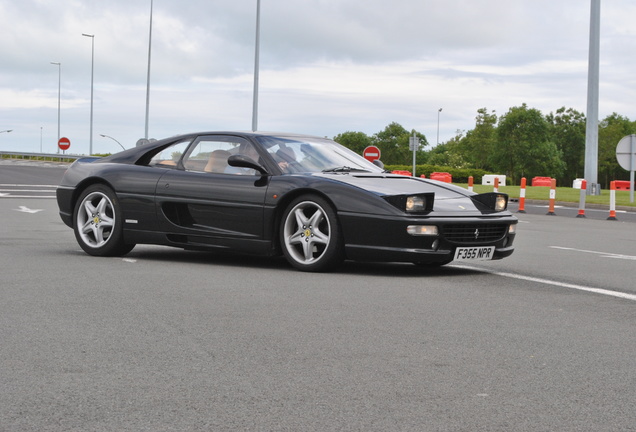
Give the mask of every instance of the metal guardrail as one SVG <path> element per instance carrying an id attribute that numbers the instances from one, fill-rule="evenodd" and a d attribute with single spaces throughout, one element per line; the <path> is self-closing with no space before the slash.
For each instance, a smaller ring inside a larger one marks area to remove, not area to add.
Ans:
<path id="1" fill-rule="evenodd" d="M 4 151 L 0 151 L 0 158 L 5 159 L 22 159 L 29 160 L 52 161 L 67 162 L 71 162 L 83 157 L 87 157 L 84 155 L 56 154 L 42 153 L 30 153 L 20 152 Z"/>

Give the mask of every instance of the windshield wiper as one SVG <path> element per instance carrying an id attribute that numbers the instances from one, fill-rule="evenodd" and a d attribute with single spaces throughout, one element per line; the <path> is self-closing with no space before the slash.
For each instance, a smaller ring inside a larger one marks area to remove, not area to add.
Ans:
<path id="1" fill-rule="evenodd" d="M 336 167 L 322 170 L 323 173 L 334 172 L 371 172 L 365 169 L 355 168 L 354 168 L 347 166 L 339 166 L 341 167 Z"/>

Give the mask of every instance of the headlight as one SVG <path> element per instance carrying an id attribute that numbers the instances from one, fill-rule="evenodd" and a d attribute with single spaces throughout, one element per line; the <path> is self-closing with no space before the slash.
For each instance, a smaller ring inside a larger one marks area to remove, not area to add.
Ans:
<path id="1" fill-rule="evenodd" d="M 385 200 L 401 211 L 414 214 L 421 213 L 426 213 L 433 210 L 434 199 L 435 195 L 429 192 L 430 193 L 422 193 L 415 195 L 397 195 L 384 197 Z"/>
<path id="2" fill-rule="evenodd" d="M 420 212 L 425 211 L 426 207 L 426 201 L 424 197 L 418 196 L 408 196 L 406 199 L 405 211 L 410 212 Z"/>
<path id="3" fill-rule="evenodd" d="M 485 206 L 492 211 L 499 212 L 503 211 L 507 209 L 508 198 L 508 194 L 488 192 L 490 193 L 475 194 L 477 195 L 471 195 L 471 199 Z"/>
<path id="4" fill-rule="evenodd" d="M 507 205 L 507 197 L 504 195 L 498 195 L 496 196 L 495 205 L 495 211 L 502 211 L 506 209 Z"/>

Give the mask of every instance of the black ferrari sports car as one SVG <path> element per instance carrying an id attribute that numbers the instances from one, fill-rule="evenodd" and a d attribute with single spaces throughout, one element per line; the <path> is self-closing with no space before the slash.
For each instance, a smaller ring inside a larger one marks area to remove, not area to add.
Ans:
<path id="1" fill-rule="evenodd" d="M 477 194 L 447 183 L 393 174 L 329 139 L 301 135 L 240 132 L 210 132 L 181 135 L 126 150 L 104 158 L 88 157 L 77 160 L 68 168 L 57 190 L 57 200 L 62 220 L 73 229 L 78 243 L 88 254 L 98 256 L 119 256 L 128 253 L 137 244 L 158 244 L 190 249 L 221 250 L 264 255 L 284 255 L 291 265 L 302 271 L 325 271 L 333 268 L 345 259 L 390 262 L 410 262 L 420 265 L 443 265 L 453 261 L 501 259 L 512 254 L 517 220 L 507 209 L 508 196 L 500 193 Z"/>

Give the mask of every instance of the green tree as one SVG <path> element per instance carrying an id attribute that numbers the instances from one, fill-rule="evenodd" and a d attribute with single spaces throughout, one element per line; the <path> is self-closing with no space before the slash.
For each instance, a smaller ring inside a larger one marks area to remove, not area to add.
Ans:
<path id="1" fill-rule="evenodd" d="M 508 175 L 513 185 L 519 177 L 547 176 L 556 177 L 561 176 L 565 166 L 560 151 L 551 139 L 549 123 L 537 109 L 529 109 L 525 103 L 520 107 L 513 107 L 500 119 L 497 131 L 497 142 L 491 157 L 492 165 L 494 169 Z"/>
<path id="2" fill-rule="evenodd" d="M 428 159 L 426 163 L 431 165 L 444 166 L 455 168 L 464 168 L 473 166 L 464 158 L 464 154 L 460 150 L 461 144 L 465 138 L 460 131 L 460 133 L 445 143 L 440 144 L 431 149 L 428 153 Z"/>
<path id="3" fill-rule="evenodd" d="M 546 117 L 547 121 L 551 124 L 551 133 L 553 140 L 563 156 L 563 161 L 565 164 L 565 169 L 563 175 L 558 178 L 558 183 L 564 185 L 571 184 L 574 179 L 583 177 L 584 173 L 586 122 L 585 115 L 571 108 L 560 107 L 555 114 L 551 113 Z"/>
<path id="4" fill-rule="evenodd" d="M 462 158 L 466 160 L 472 167 L 480 169 L 490 169 L 490 165 L 489 160 L 495 146 L 497 137 L 496 132 L 497 115 L 492 111 L 490 114 L 486 108 L 482 108 L 477 110 L 476 124 L 474 129 L 467 132 L 465 137 L 459 142 L 457 150 L 462 154 Z"/>
<path id="5" fill-rule="evenodd" d="M 599 175 L 598 180 L 602 183 L 603 187 L 608 188 L 611 181 L 619 179 L 629 180 L 629 175 L 627 171 L 620 167 L 616 158 L 616 147 L 618 143 L 624 136 L 636 133 L 635 124 L 626 117 L 613 113 L 600 122 L 599 133 L 598 152 L 598 161 L 599 165 L 598 170 Z"/>
<path id="6" fill-rule="evenodd" d="M 354 132 L 348 131 L 337 135 L 333 140 L 355 152 L 362 155 L 364 149 L 369 146 L 373 144 L 372 138 L 362 132 Z"/>
<path id="7" fill-rule="evenodd" d="M 424 135 L 415 131 L 409 132 L 402 126 L 396 122 L 392 122 L 382 131 L 374 135 L 373 139 L 375 143 L 381 150 L 381 158 L 384 163 L 389 165 L 402 164 L 410 164 L 412 161 L 412 151 L 409 150 L 409 138 L 414 133 L 420 140 L 420 149 L 416 155 L 416 159 L 425 158 L 427 155 L 418 155 L 423 152 L 423 147 L 429 145 Z"/>

